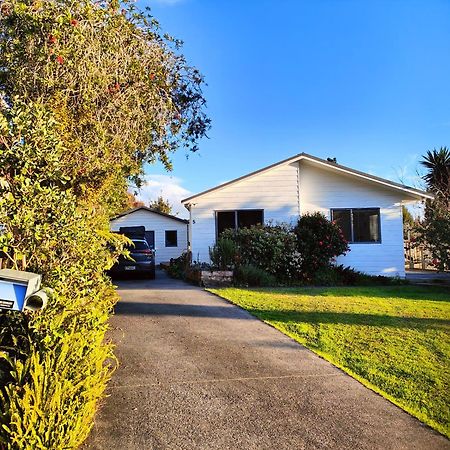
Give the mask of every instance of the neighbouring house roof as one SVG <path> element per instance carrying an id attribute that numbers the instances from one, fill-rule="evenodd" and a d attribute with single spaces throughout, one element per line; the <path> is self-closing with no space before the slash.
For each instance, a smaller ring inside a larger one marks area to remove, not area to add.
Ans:
<path id="1" fill-rule="evenodd" d="M 411 196 L 421 199 L 425 198 L 430 199 L 435 198 L 432 194 L 398 183 L 357 170 L 332 162 L 305 153 L 301 153 L 292 157 L 268 166 L 212 188 L 182 200 L 182 202 L 185 206 L 193 200 L 212 192 L 239 182 L 243 180 L 268 171 L 275 168 L 303 160 L 324 166 L 337 172 L 344 173 L 369 181 L 382 185 L 388 188 L 401 191 L 407 193 Z"/>
<path id="2" fill-rule="evenodd" d="M 133 213 L 137 211 L 142 210 L 156 214 L 187 224 L 189 221 L 185 219 L 182 219 L 178 217 L 158 211 L 148 207 L 142 206 L 141 206 L 126 211 L 110 219 L 110 220 L 114 220 L 119 218 Z"/>

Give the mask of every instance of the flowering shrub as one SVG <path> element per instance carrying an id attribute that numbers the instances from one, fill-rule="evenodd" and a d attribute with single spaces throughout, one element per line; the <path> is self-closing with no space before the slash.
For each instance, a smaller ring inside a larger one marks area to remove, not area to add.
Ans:
<path id="1" fill-rule="evenodd" d="M 300 280 L 304 282 L 314 282 L 316 272 L 328 268 L 333 259 L 349 250 L 347 242 L 337 224 L 331 222 L 318 212 L 313 214 L 302 216 L 294 228 L 284 225 L 273 225 L 257 226 L 235 230 L 230 229 L 223 232 L 218 242 L 210 251 L 212 261 L 222 266 L 233 267 L 246 279 L 252 279 L 255 269 L 259 269 L 272 276 L 278 281 L 287 282 Z M 240 270 L 244 265 L 246 270 Z M 235 248 L 230 244 L 234 242 Z"/>
<path id="2" fill-rule="evenodd" d="M 273 275 L 279 281 L 285 281 L 299 278 L 302 262 L 302 256 L 298 249 L 296 237 L 289 227 L 284 225 L 270 226 L 265 226 L 257 226 L 249 228 L 243 228 L 236 230 L 227 230 L 222 233 L 221 238 L 232 240 L 236 243 L 237 248 L 236 259 L 236 266 L 247 265 L 253 266 L 263 270 L 269 274 Z"/>
<path id="3" fill-rule="evenodd" d="M 301 268 L 302 276 L 306 279 L 311 278 L 316 271 L 329 265 L 332 259 L 349 251 L 348 243 L 344 237 L 342 231 L 336 223 L 330 221 L 322 214 L 318 212 L 311 214 L 306 214 L 301 217 L 293 230 L 297 238 L 297 246 L 298 250 L 303 257 Z"/>
<path id="4" fill-rule="evenodd" d="M 113 285 L 103 272 L 112 266 L 124 242 L 109 231 L 109 217 L 120 211 L 127 201 L 127 184 L 130 178 L 137 182 L 144 162 L 151 163 L 158 159 L 170 170 L 170 152 L 182 147 L 195 151 L 197 140 L 204 135 L 210 123 L 203 113 L 202 77 L 195 68 L 189 67 L 178 49 L 178 42 L 162 35 L 155 19 L 139 13 L 131 1 L 51 1 L 5 0 L 0 3 L 0 207 L 0 256 L 3 266 L 42 274 L 44 286 L 54 288 L 47 307 L 39 313 L 0 312 L 0 449 L 11 450 L 31 449 L 38 450 L 79 448 L 90 432 L 98 401 L 102 397 L 112 370 L 112 345 L 105 340 L 109 316 L 117 297 Z"/>

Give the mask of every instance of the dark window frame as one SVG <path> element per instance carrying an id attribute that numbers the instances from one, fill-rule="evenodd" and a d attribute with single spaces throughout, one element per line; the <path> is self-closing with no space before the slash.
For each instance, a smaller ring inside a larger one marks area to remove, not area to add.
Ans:
<path id="1" fill-rule="evenodd" d="M 381 216 L 381 211 L 379 207 L 367 207 L 363 208 L 330 208 L 331 214 L 331 220 L 334 220 L 334 211 L 350 211 L 350 222 L 351 238 L 348 242 L 352 244 L 381 244 L 382 242 Z M 378 223 L 378 235 L 379 239 L 376 241 L 354 241 L 354 228 L 353 211 L 368 211 L 373 210 L 377 211 Z"/>
<path id="2" fill-rule="evenodd" d="M 229 212 L 227 213 L 233 212 L 234 214 L 234 230 L 237 230 L 239 228 L 238 223 L 238 214 L 240 211 L 251 212 L 260 212 L 261 214 L 262 220 L 262 224 L 263 226 L 265 220 L 264 213 L 264 209 L 260 208 L 250 208 L 248 209 L 224 210 L 216 210 L 215 213 L 215 222 L 216 240 L 217 240 L 219 236 L 218 223 L 218 214 L 220 213 Z"/>
<path id="3" fill-rule="evenodd" d="M 165 247 L 169 248 L 173 248 L 178 247 L 178 230 L 165 230 Z M 175 233 L 175 245 L 168 245 L 168 240 L 167 233 Z"/>

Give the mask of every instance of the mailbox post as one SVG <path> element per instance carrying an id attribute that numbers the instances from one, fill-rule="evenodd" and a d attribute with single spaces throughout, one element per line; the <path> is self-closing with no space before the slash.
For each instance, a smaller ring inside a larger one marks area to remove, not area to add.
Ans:
<path id="1" fill-rule="evenodd" d="M 41 275 L 29 272 L 7 269 L 0 269 L 0 310 L 9 310 L 22 311 L 26 310 L 37 311 L 45 307 L 47 302 L 47 295 L 44 290 L 40 290 L 41 280 Z"/>

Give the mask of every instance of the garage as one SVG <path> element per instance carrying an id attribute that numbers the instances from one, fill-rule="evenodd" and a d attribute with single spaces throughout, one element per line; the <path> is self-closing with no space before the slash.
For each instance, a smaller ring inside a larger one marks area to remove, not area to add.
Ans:
<path id="1" fill-rule="evenodd" d="M 155 251 L 155 260 L 156 264 L 170 261 L 171 258 L 177 258 L 188 249 L 188 222 L 189 221 L 142 206 L 127 211 L 111 219 L 110 224 L 111 231 L 119 232 L 120 228 L 131 227 L 144 227 L 146 240 Z"/>

